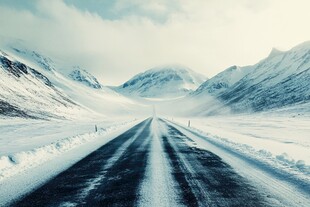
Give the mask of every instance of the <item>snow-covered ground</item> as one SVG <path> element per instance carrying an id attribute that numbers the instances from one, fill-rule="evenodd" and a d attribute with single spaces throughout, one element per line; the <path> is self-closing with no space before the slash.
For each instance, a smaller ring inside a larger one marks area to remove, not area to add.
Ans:
<path id="1" fill-rule="evenodd" d="M 203 118 L 174 118 L 173 122 L 187 127 L 189 119 L 191 127 L 190 130 L 201 135 L 208 138 L 208 141 L 216 145 L 238 154 L 251 160 L 258 163 L 265 168 L 271 169 L 283 178 L 289 178 L 297 185 L 309 191 L 310 177 L 310 117 L 306 116 L 289 116 L 270 114 L 263 113 L 254 115 L 219 116 Z"/>
<path id="2" fill-rule="evenodd" d="M 310 197 L 309 180 L 309 174 L 305 173 L 303 178 L 291 171 L 286 167 L 287 171 L 283 170 L 273 158 L 269 157 L 269 162 L 262 157 L 258 156 L 254 151 L 247 151 L 244 149 L 251 148 L 248 145 L 234 143 L 216 135 L 212 135 L 196 128 L 190 128 L 186 126 L 188 120 L 182 119 L 175 121 L 168 121 L 190 139 L 186 143 L 194 148 L 201 148 L 212 152 L 221 157 L 221 159 L 232 167 L 233 167 L 236 172 L 247 179 L 268 198 L 269 202 L 271 202 L 273 206 L 309 206 Z M 206 120 L 201 120 L 204 124 L 199 127 L 206 129 Z M 186 121 L 186 125 L 181 123 Z M 242 145 L 245 147 L 242 149 Z M 227 131 L 227 129 L 222 129 Z"/>
<path id="3" fill-rule="evenodd" d="M 52 121 L 13 119 L 0 120 L 0 198 L 0 206 L 13 198 L 34 188 L 43 182 L 67 168 L 107 142 L 134 125 L 141 121 L 141 119 L 125 118 L 114 119 L 95 122 Z M 96 124 L 99 131 L 95 132 L 95 124 Z"/>
<path id="4" fill-rule="evenodd" d="M 290 203 L 295 206 L 297 201 L 303 205 L 309 201 L 310 172 L 309 168 L 310 158 L 310 117 L 305 115 L 287 115 L 275 113 L 261 113 L 249 115 L 219 116 L 199 118 L 170 118 L 167 120 L 177 127 L 180 131 L 193 140 L 187 143 L 193 147 L 199 147 L 210 151 L 221 157 L 224 161 L 231 165 L 240 175 L 246 177 L 258 187 L 267 197 L 271 195 L 275 206 L 282 206 Z M 74 164 L 90 153 L 141 121 L 131 118 L 119 118 L 110 120 L 96 121 L 51 121 L 16 119 L 7 119 L 0 122 L 0 205 L 4 205 L 23 194 L 32 190 Z M 141 206 L 159 202 L 170 203 L 169 198 L 175 197 L 168 163 L 163 151 L 159 138 L 166 131 L 153 120 L 150 131 L 153 135 L 151 153 L 149 160 L 145 180 L 142 184 L 140 191 L 141 195 Z M 95 132 L 95 123 L 98 127 L 98 132 Z M 156 188 L 147 188 L 150 184 Z M 187 127 L 189 119 L 191 127 Z"/>
<path id="5" fill-rule="evenodd" d="M 79 136 L 85 134 L 92 134 L 95 130 L 95 125 L 97 125 L 98 131 L 101 132 L 109 128 L 109 129 L 119 125 L 119 124 L 128 122 L 135 118 L 123 117 L 125 118 L 119 118 L 100 120 L 93 119 L 93 120 L 76 121 L 66 120 L 58 120 L 50 121 L 40 120 L 26 119 L 12 118 L 0 119 L 0 157 L 4 155 L 13 154 L 17 153 L 21 151 L 26 151 L 41 147 L 60 140 L 65 138 L 69 138 Z"/>

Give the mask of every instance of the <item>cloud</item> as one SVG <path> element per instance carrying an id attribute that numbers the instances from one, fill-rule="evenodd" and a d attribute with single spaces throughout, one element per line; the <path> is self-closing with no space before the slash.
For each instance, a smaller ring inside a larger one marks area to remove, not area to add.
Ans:
<path id="1" fill-rule="evenodd" d="M 97 76 L 105 84 L 119 84 L 138 72 L 157 65 L 177 63 L 186 65 L 208 76 L 214 75 L 227 67 L 234 64 L 243 65 L 254 63 L 268 54 L 271 47 L 276 46 L 286 49 L 310 38 L 310 30 L 307 26 L 310 15 L 307 10 L 310 3 L 306 0 L 288 1 L 272 0 L 253 1 L 247 0 L 211 0 L 189 1 L 185 0 L 157 1 L 150 1 L 148 5 L 143 0 L 119 1 L 107 8 L 98 8 L 98 11 L 83 9 L 80 4 L 68 4 L 60 0 L 51 1 L 40 0 L 35 3 L 35 10 L 15 8 L 8 5 L 0 5 L 0 35 L 25 40 L 29 46 L 39 48 L 54 57 L 59 58 L 68 65 L 81 65 Z M 104 17 L 101 9 L 110 9 L 105 13 L 114 13 L 113 18 Z M 91 1 L 94 5 L 97 1 Z"/>

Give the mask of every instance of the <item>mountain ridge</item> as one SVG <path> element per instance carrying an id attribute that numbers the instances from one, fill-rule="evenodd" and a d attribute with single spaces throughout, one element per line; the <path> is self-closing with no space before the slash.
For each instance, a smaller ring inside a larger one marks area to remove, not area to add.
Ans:
<path id="1" fill-rule="evenodd" d="M 191 92 L 198 88 L 199 85 L 207 78 L 202 75 L 195 72 L 187 67 L 182 66 L 178 65 L 168 65 L 164 66 L 160 66 L 149 69 L 134 76 L 130 79 L 121 85 L 115 88 L 116 91 L 122 94 L 140 97 L 151 98 L 172 98 L 186 95 Z"/>
<path id="2" fill-rule="evenodd" d="M 190 115 L 211 115 L 227 113 L 236 113 L 257 112 L 310 103 L 310 40 L 294 47 L 287 51 L 280 51 L 274 50 L 265 58 L 253 65 L 245 66 L 238 66 L 234 65 L 221 72 L 209 79 L 187 67 L 176 65 L 157 66 L 136 75 L 121 85 L 116 87 L 105 86 L 98 82 L 95 76 L 91 75 L 88 71 L 79 67 L 72 67 L 70 73 L 63 73 L 55 61 L 37 52 L 30 50 L 25 50 L 14 47 L 9 50 L 0 50 L 0 86 L 1 90 L 0 97 L 0 114 L 7 116 L 20 116 L 25 118 L 70 117 L 74 114 L 78 116 L 89 113 L 96 114 L 135 113 L 142 108 L 148 108 L 150 104 L 157 104 L 161 101 L 165 102 L 162 106 L 167 107 L 167 112 L 174 111 Z"/>
<path id="3" fill-rule="evenodd" d="M 196 91 L 192 93 L 192 96 L 213 96 L 227 107 L 228 107 L 234 112 L 261 111 L 288 106 L 295 104 L 299 104 L 310 101 L 310 40 L 294 47 L 287 51 L 272 51 L 273 54 L 268 56 L 252 66 L 239 67 L 243 72 L 237 81 L 231 83 L 233 84 L 221 84 L 226 87 L 219 87 L 212 91 L 210 88 L 214 83 L 222 83 L 221 81 L 226 79 L 231 80 L 229 77 L 229 69 L 227 69 L 202 84 Z"/>

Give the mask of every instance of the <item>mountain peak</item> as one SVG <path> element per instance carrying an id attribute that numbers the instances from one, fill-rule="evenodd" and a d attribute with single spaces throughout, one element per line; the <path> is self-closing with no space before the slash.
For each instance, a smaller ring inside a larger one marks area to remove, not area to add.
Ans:
<path id="1" fill-rule="evenodd" d="M 238 66 L 234 65 L 233 65 L 210 79 L 209 79 L 199 86 L 199 88 L 192 94 L 197 94 L 202 93 L 206 91 L 211 94 L 216 93 L 218 93 L 226 89 L 234 84 L 244 77 L 247 73 L 247 72 L 243 70 L 245 69 Z"/>
<path id="2" fill-rule="evenodd" d="M 276 48 L 272 48 L 272 49 L 269 55 L 268 54 L 268 58 L 271 58 L 283 53 L 284 52 Z"/>
<path id="3" fill-rule="evenodd" d="M 146 71 L 135 76 L 116 89 L 121 93 L 144 97 L 154 97 L 158 98 L 167 97 L 172 98 L 176 97 L 183 96 L 198 88 L 200 84 L 204 82 L 207 79 L 202 75 L 197 73 L 186 67 L 178 65 L 166 65 L 152 68 Z"/>
<path id="4" fill-rule="evenodd" d="M 91 74 L 85 70 L 80 68 L 81 67 L 75 66 L 74 69 L 69 75 L 73 80 L 80 82 L 87 86 L 97 89 L 101 89 L 102 87 L 101 85 L 95 77 Z"/>
<path id="5" fill-rule="evenodd" d="M 238 71 L 240 70 L 240 67 L 236 65 L 234 65 L 226 69 L 226 71 L 231 71 L 229 72 Z"/>
<path id="6" fill-rule="evenodd" d="M 177 71 L 182 72 L 189 71 L 193 72 L 194 71 L 189 68 L 189 67 L 181 65 L 175 64 L 169 64 L 165 65 L 158 66 L 151 68 L 144 72 L 151 71 L 155 72 L 162 71 Z"/>

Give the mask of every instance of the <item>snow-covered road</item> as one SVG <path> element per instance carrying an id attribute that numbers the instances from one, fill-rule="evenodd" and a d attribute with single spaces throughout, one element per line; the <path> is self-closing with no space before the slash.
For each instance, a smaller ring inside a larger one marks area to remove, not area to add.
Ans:
<path id="1" fill-rule="evenodd" d="M 186 129 L 162 119 L 154 117 L 144 121 L 118 136 L 49 181 L 13 204 L 13 206 L 309 206 L 310 200 L 309 196 L 295 191 L 287 191 L 287 185 L 279 185 L 277 193 L 264 185 L 282 183 L 271 176 L 261 173 L 265 170 L 255 168 L 255 172 L 264 175 L 264 183 L 257 185 L 257 180 L 253 181 L 253 165 L 243 161 L 242 168 L 236 168 L 231 160 L 240 160 L 241 158 L 227 152 L 218 150 L 205 140 L 200 138 Z M 288 192 L 295 195 L 284 195 Z"/>

